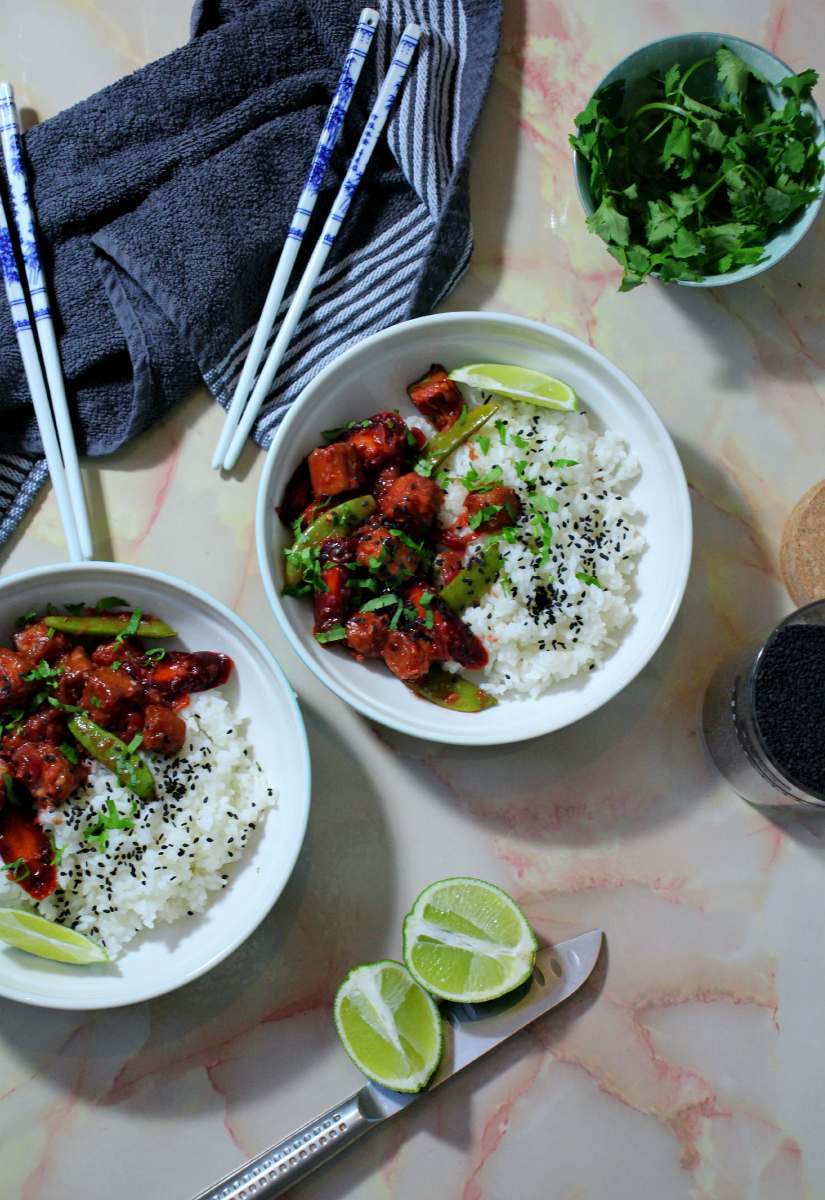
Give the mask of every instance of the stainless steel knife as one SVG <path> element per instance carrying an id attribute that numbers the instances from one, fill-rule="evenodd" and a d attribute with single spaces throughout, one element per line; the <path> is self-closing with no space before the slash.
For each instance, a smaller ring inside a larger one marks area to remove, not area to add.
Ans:
<path id="1" fill-rule="evenodd" d="M 202 1193 L 194 1200 L 273 1200 L 374 1127 L 428 1093 L 458 1071 L 567 998 L 587 980 L 597 960 L 602 942 L 602 930 L 596 929 L 539 951 L 532 977 L 523 986 L 497 1000 L 474 1005 L 444 1002 L 440 1009 L 444 1031 L 444 1048 L 438 1069 L 426 1087 L 417 1093 L 397 1093 L 371 1082 L 345 1100 Z"/>

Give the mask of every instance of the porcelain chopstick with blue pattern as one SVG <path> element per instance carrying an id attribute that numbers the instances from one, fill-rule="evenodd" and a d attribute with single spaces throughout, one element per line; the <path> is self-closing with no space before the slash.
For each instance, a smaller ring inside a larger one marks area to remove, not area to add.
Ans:
<path id="1" fill-rule="evenodd" d="M 41 370 L 36 343 L 27 308 L 25 293 L 19 275 L 12 245 L 4 204 L 0 203 L 0 263 L 8 302 L 41 437 L 46 460 L 65 534 L 70 560 L 74 562 L 82 561 L 82 553 L 62 458 L 55 428 L 45 380 Z"/>
<path id="2" fill-rule="evenodd" d="M 14 218 L 22 251 L 29 293 L 53 411 L 82 557 L 89 560 L 93 554 L 92 541 L 58 347 L 52 319 L 46 282 L 37 245 L 33 211 L 22 150 L 22 137 L 11 84 L 0 82 L 0 133 Z"/>
<path id="3" fill-rule="evenodd" d="M 338 137 L 379 20 L 379 12 L 366 7 L 362 12 L 339 79 L 273 279 L 211 462 L 214 469 L 220 468 L 252 386 L 308 224 L 314 208 L 329 159 Z"/>
<path id="4" fill-rule="evenodd" d="M 254 389 L 241 418 L 223 463 L 224 469 L 229 470 L 235 465 L 248 434 L 264 401 L 337 235 L 400 89 L 421 35 L 421 27 L 411 22 L 405 29 L 396 47 L 393 59 L 330 213 Z"/>

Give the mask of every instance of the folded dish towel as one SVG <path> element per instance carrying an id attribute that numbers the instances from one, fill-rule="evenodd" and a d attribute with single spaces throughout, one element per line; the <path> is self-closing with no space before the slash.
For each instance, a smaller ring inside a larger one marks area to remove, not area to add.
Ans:
<path id="1" fill-rule="evenodd" d="M 25 146 L 79 449 L 93 455 L 109 453 L 156 422 L 203 380 L 224 407 L 229 404 L 359 12 L 360 0 L 198 0 L 189 44 L 27 132 Z M 495 62 L 502 0 L 380 0 L 381 22 L 328 171 L 291 285 L 295 286 L 342 178 L 402 28 L 412 18 L 426 31 L 386 137 L 375 154 L 256 426 L 254 438 L 266 446 L 287 407 L 316 372 L 353 343 L 384 326 L 428 312 L 451 288 L 469 263 L 472 246 L 468 199 L 468 148 Z M 8 310 L 0 304 L 0 544 L 8 538 L 47 474 Z"/>

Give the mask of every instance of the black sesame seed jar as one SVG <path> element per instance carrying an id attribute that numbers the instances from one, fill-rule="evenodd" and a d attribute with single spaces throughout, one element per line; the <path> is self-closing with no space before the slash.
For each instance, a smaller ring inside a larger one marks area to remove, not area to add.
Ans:
<path id="1" fill-rule="evenodd" d="M 825 808 L 825 601 L 818 601 L 795 612 L 778 624 L 763 643 L 754 643 L 734 653 L 716 669 L 705 694 L 702 721 L 705 744 L 713 762 L 733 788 L 748 801 L 761 806 L 802 809 Z"/>

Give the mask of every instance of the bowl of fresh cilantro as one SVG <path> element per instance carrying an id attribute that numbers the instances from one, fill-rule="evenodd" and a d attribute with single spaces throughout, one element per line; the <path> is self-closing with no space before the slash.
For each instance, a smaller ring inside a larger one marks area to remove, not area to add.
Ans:
<path id="1" fill-rule="evenodd" d="M 825 169 L 825 127 L 811 92 L 819 77 L 813 68 L 796 74 L 774 54 L 746 40 L 709 33 L 692 33 L 663 39 L 631 54 L 603 79 L 576 120 L 576 133 L 571 135 L 576 181 L 590 231 L 599 235 L 624 270 L 620 290 L 629 291 L 651 276 L 689 286 L 717 286 L 745 280 L 767 269 L 789 252 L 812 225 L 822 200 Z"/>

